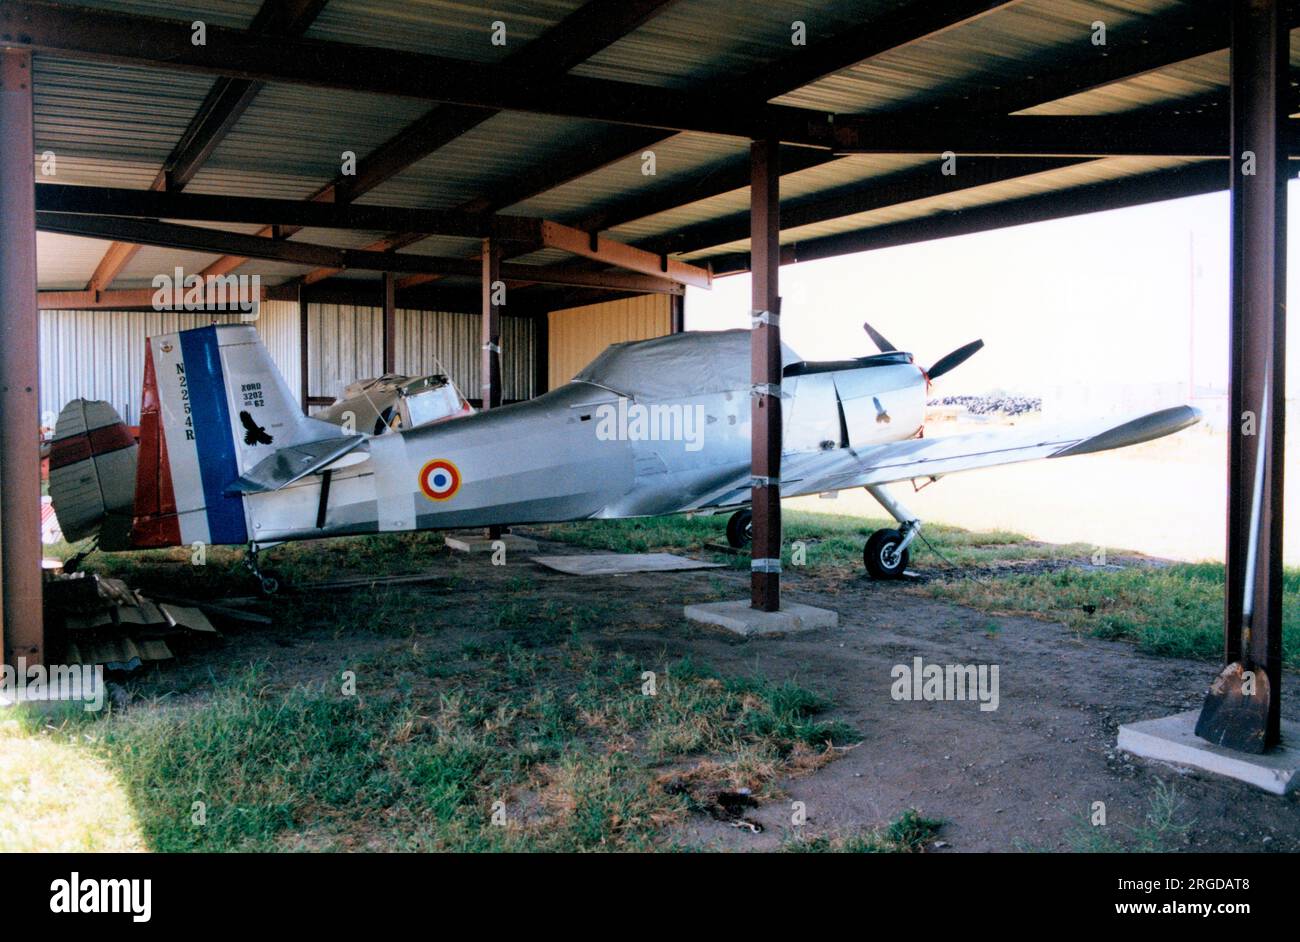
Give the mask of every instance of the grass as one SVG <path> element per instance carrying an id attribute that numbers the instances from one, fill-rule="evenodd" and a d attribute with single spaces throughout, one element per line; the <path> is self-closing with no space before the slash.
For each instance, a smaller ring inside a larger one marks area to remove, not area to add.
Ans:
<path id="1" fill-rule="evenodd" d="M 133 815 L 130 801 L 109 760 L 83 743 L 75 742 L 62 731 L 43 728 L 27 717 L 0 719 L 0 853 L 103 851 L 138 851 L 146 846 Z"/>
<path id="2" fill-rule="evenodd" d="M 587 547 L 624 552 L 689 552 L 711 556 L 717 561 L 748 569 L 748 556 L 709 550 L 706 544 L 725 544 L 726 513 L 710 516 L 679 516 L 622 520 L 601 520 L 536 528 L 550 539 Z M 1056 546 L 1034 542 L 1025 536 L 1002 530 L 978 532 L 930 523 L 923 529 L 927 540 L 946 558 L 941 560 L 921 541 L 914 542 L 911 551 L 913 560 L 941 569 L 952 565 L 978 567 L 1006 563 L 1085 557 L 1094 548 L 1080 544 Z M 794 544 L 803 543 L 806 557 L 802 565 L 810 570 L 832 570 L 844 574 L 861 571 L 863 544 L 873 530 L 897 525 L 885 519 L 861 518 L 787 510 L 783 515 L 784 531 L 783 564 L 798 567 L 791 558 Z"/>
<path id="3" fill-rule="evenodd" d="M 1149 799 L 1148 809 L 1142 820 L 1134 825 L 1111 826 L 1093 825 L 1089 816 L 1065 837 L 1071 852 L 1082 853 L 1168 853 L 1181 849 L 1195 821 L 1185 819 L 1185 803 L 1174 785 L 1167 784 L 1162 780 L 1156 780 Z"/>
<path id="4" fill-rule="evenodd" d="M 939 597 L 987 611 L 1010 612 L 1059 621 L 1080 632 L 1100 638 L 1132 642 L 1144 652 L 1160 656 L 1207 659 L 1221 657 L 1223 639 L 1224 569 L 1221 564 L 1201 563 L 1094 570 L 1068 569 L 1048 573 L 1013 575 L 984 581 L 958 580 L 933 583 L 928 589 Z M 1300 570 L 1287 569 L 1283 578 L 1283 664 L 1292 669 L 1300 668 Z"/>
<path id="5" fill-rule="evenodd" d="M 654 666 L 568 642 L 540 651 L 507 640 L 478 650 L 436 654 L 412 644 L 400 657 L 388 652 L 356 667 L 357 695 L 344 696 L 341 682 L 276 689 L 255 669 L 188 704 L 153 703 L 97 718 L 72 717 L 58 724 L 31 718 L 5 728 L 3 745 L 21 757 L 43 749 L 50 757 L 27 774 L 34 784 L 0 795 L 0 833 L 8 834 L 6 849 L 91 849 L 142 846 L 161 851 L 255 851 L 311 849 L 515 850 L 573 851 L 674 848 L 672 829 L 719 788 L 746 788 L 758 796 L 775 797 L 777 776 L 818 767 L 833 756 L 830 746 L 856 740 L 855 731 L 820 716 L 830 704 L 798 686 L 724 675 L 688 660 Z M 655 671 L 653 696 L 644 692 L 647 669 Z M 68 806 L 93 798 L 68 821 Z M 82 788 L 69 787 L 68 776 L 85 778 Z M 452 672 L 454 684 L 430 680 Z M 690 785 L 666 789 L 668 778 Z M 107 817 L 108 830 L 88 826 Z"/>
<path id="6" fill-rule="evenodd" d="M 917 590 L 990 613 L 1026 615 L 1064 623 L 1077 631 L 1105 639 L 1134 643 L 1141 651 L 1160 656 L 1209 659 L 1221 657 L 1224 566 L 1215 563 L 1130 565 L 1124 568 L 1086 567 L 1095 548 L 1084 544 L 1046 545 L 1006 531 L 977 532 L 930 524 L 923 531 L 933 548 L 918 540 L 911 545 L 913 565 L 934 577 Z M 548 537 L 589 547 L 632 552 L 670 551 L 708 554 L 706 543 L 724 541 L 725 516 L 617 521 L 594 521 L 550 527 Z M 791 544 L 802 540 L 808 551 L 803 571 L 841 578 L 862 578 L 861 549 L 868 534 L 889 522 L 803 512 L 786 512 L 783 559 L 791 572 Z M 1284 665 L 1300 669 L 1300 569 L 1285 569 L 1283 580 L 1283 633 Z M 748 555 L 730 556 L 718 553 L 714 557 L 747 568 Z M 987 634 L 997 634 L 997 623 L 990 620 Z M 1051 567 L 1024 567 L 1029 563 L 1053 563 Z M 965 578 L 969 570 L 978 570 L 979 579 Z"/>
<path id="7" fill-rule="evenodd" d="M 990 613 L 1026 615 L 1064 623 L 1082 634 L 1135 644 L 1141 651 L 1162 656 L 1208 659 L 1220 657 L 1222 641 L 1223 565 L 1212 563 L 1128 566 L 1124 568 L 1084 567 L 1095 548 L 1083 544 L 1047 545 L 1007 531 L 978 532 L 927 524 L 924 541 L 912 543 L 913 565 L 934 577 L 918 590 Z M 748 556 L 709 550 L 707 544 L 724 542 L 725 515 L 580 522 L 537 528 L 548 538 L 580 546 L 626 552 L 686 552 L 747 569 Z M 439 535 L 421 533 L 319 541 L 276 548 L 264 561 L 300 584 L 358 571 L 402 572 L 417 569 L 420 559 L 444 551 Z M 889 521 L 794 511 L 785 513 L 784 561 L 789 569 L 841 580 L 862 578 L 861 549 L 868 535 Z M 212 548 L 203 567 L 189 566 L 189 549 L 137 554 L 98 554 L 95 568 L 136 580 L 134 584 L 165 583 L 167 592 L 198 597 L 220 595 L 243 579 L 237 550 Z M 390 634 L 409 634 L 428 627 L 428 611 L 414 606 L 406 594 L 380 591 L 363 596 L 297 597 L 291 601 L 293 620 L 309 624 L 328 611 L 342 633 L 364 624 Z M 1283 642 L 1285 666 L 1300 669 L 1300 569 L 1286 569 L 1283 580 Z M 529 614 L 506 606 L 499 615 L 502 628 Z M 512 594 L 526 597 L 531 587 L 528 576 L 518 576 Z M 794 566 L 790 553 L 796 543 L 804 545 L 804 565 Z M 974 569 L 980 578 L 964 578 Z"/>
<path id="8" fill-rule="evenodd" d="M 785 841 L 782 846 L 783 851 L 807 853 L 915 853 L 924 851 L 926 846 L 938 833 L 944 822 L 939 819 L 927 818 L 915 809 L 908 809 L 885 828 L 867 832 L 842 836 L 818 836 L 810 838 L 794 837 Z"/>

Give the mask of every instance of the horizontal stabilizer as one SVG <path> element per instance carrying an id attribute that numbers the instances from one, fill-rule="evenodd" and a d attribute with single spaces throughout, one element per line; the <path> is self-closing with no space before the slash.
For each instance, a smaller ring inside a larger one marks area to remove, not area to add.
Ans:
<path id="1" fill-rule="evenodd" d="M 138 448 L 130 432 L 111 405 L 103 401 L 75 399 L 65 405 L 58 417 L 49 460 L 49 493 L 64 537 L 71 543 L 98 533 L 100 548 L 112 550 L 126 548 L 131 524 Z"/>
<path id="2" fill-rule="evenodd" d="M 354 450 L 367 440 L 365 435 L 352 435 L 282 448 L 262 460 L 228 487 L 225 492 L 230 495 L 271 492 L 284 488 L 306 476 L 323 470 L 329 465 Z"/>

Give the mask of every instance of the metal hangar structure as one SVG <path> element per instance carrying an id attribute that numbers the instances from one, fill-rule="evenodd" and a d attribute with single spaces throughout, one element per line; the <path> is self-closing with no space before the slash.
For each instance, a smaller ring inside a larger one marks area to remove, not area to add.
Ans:
<path id="1" fill-rule="evenodd" d="M 268 304 L 289 304 L 287 345 L 298 353 L 306 407 L 312 305 L 335 303 L 378 308 L 377 360 L 385 371 L 397 365 L 399 311 L 452 312 L 476 317 L 478 398 L 489 408 L 502 402 L 502 318 L 524 318 L 534 332 L 532 394 L 545 389 L 551 312 L 645 296 L 660 297 L 665 329 L 681 329 L 683 289 L 734 272 L 752 271 L 754 607 L 780 607 L 780 266 L 787 263 L 1232 188 L 1231 414 L 1267 415 L 1262 435 L 1231 437 L 1227 553 L 1226 655 L 1260 664 L 1279 689 L 1286 161 L 1294 144 L 1296 7 L 1280 0 L 755 0 L 517 0 L 481 5 L 432 0 L 104 0 L 91 6 L 0 0 L 0 459 L 4 658 L 42 658 L 38 434 L 41 312 L 148 310 L 151 277 L 179 265 L 194 273 L 260 275 Z M 1263 735 L 1277 739 L 1277 697 Z"/>

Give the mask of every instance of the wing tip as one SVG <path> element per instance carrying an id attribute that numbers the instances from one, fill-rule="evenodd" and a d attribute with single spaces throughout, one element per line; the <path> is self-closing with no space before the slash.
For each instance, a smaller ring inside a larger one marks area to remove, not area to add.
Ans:
<path id="1" fill-rule="evenodd" d="M 1071 445 L 1051 455 L 1055 458 L 1095 453 L 1139 444 L 1176 433 L 1201 421 L 1203 417 L 1201 410 L 1189 405 L 1180 405 L 1156 411 L 1124 422 L 1110 429 Z"/>

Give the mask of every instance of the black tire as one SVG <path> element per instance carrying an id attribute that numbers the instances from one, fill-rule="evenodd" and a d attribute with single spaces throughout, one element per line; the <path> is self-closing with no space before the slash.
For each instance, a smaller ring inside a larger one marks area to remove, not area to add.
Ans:
<path id="1" fill-rule="evenodd" d="M 875 579 L 896 579 L 902 576 L 908 565 L 910 558 L 910 551 L 905 548 L 890 566 L 887 556 L 902 540 L 902 535 L 898 530 L 882 529 L 870 534 L 863 551 L 864 565 L 869 575 Z"/>
<path id="2" fill-rule="evenodd" d="M 270 597 L 282 591 L 285 585 L 285 580 L 276 570 L 263 570 L 259 582 L 258 588 L 262 595 Z"/>
<path id="3" fill-rule="evenodd" d="M 748 509 L 742 509 L 734 513 L 728 521 L 726 532 L 727 539 L 730 546 L 739 549 L 749 546 L 752 542 L 752 512 Z"/>

